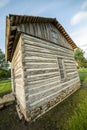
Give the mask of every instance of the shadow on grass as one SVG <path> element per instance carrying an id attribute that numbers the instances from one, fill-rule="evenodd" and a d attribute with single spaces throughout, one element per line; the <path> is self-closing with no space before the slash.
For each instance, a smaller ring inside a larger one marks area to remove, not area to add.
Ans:
<path id="1" fill-rule="evenodd" d="M 87 88 L 81 87 L 79 90 L 69 97 L 64 101 L 51 110 L 41 117 L 34 122 L 33 122 L 30 124 L 23 121 L 19 121 L 19 119 L 15 108 L 15 104 L 11 106 L 4 109 L 5 110 L 0 111 L 0 130 L 82 130 L 86 130 L 87 128 L 87 127 L 84 129 L 78 129 L 80 127 L 78 126 L 77 129 L 76 129 L 73 128 L 73 125 L 77 125 L 76 123 L 79 122 L 79 120 L 82 120 L 82 124 L 81 124 L 83 128 L 84 123 L 85 123 L 83 119 L 81 117 L 77 116 L 78 118 L 77 117 L 77 122 L 76 122 L 75 118 L 75 114 L 76 112 L 78 116 L 78 114 L 81 110 L 81 107 L 77 107 L 79 106 L 79 104 L 83 106 L 85 108 L 87 106 L 87 102 L 83 102 L 84 100 L 86 101 L 87 99 Z M 87 116 L 87 111 L 83 114 L 86 114 Z M 86 121 L 87 123 L 87 118 Z M 80 110 L 78 110 L 79 108 Z M 75 122 L 73 121 L 75 120 Z M 85 109 L 84 110 L 85 112 Z"/>

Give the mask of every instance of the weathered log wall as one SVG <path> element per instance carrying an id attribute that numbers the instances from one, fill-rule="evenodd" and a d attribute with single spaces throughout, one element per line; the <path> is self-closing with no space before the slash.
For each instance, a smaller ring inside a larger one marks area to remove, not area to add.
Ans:
<path id="1" fill-rule="evenodd" d="M 22 48 L 21 44 L 22 46 L 22 41 L 21 37 L 20 37 L 16 48 L 12 59 L 11 67 L 11 71 L 12 85 L 12 89 L 15 96 L 16 96 L 17 102 L 20 106 L 21 110 L 24 115 L 26 115 L 26 108 L 25 97 L 24 82 L 24 74 L 23 70 L 22 57 Z"/>
<path id="2" fill-rule="evenodd" d="M 59 45 L 51 42 L 49 42 L 30 36 L 24 34 L 22 36 L 24 43 L 23 45 L 22 43 L 22 52 L 23 56 L 22 58 L 24 71 L 25 83 L 25 92 L 27 116 L 31 117 L 29 118 L 34 118 L 42 113 L 44 113 L 46 108 L 46 112 L 48 108 L 49 107 L 46 107 L 48 103 L 52 101 L 54 102 L 53 105 L 50 106 L 49 109 L 53 106 L 59 102 L 60 101 L 54 100 L 57 98 L 61 96 L 61 101 L 66 97 L 72 93 L 77 89 L 79 88 L 80 84 L 79 78 L 75 61 L 72 49 L 70 49 L 63 43 L 63 46 L 65 45 L 65 47 L 63 47 Z M 58 62 L 58 58 L 62 58 L 64 63 L 65 73 L 65 79 L 63 80 L 61 80 L 59 67 Z M 35 111 L 39 110 L 38 109 L 40 110 L 38 114 L 36 115 L 35 116 Z"/>
<path id="3" fill-rule="evenodd" d="M 71 39 L 62 26 L 56 19 L 50 18 L 46 18 L 30 16 L 10 15 L 6 19 L 6 60 L 8 61 L 12 61 L 12 65 L 11 69 L 12 73 L 12 83 L 13 93 L 15 94 L 17 101 L 18 105 L 17 110 L 21 109 L 21 111 L 26 119 L 27 120 L 31 119 L 30 118 L 34 119 L 46 111 L 47 111 L 64 99 L 72 93 L 79 88 L 80 84 L 79 78 L 74 58 L 73 53 L 73 49 L 77 47 L 72 39 Z"/>

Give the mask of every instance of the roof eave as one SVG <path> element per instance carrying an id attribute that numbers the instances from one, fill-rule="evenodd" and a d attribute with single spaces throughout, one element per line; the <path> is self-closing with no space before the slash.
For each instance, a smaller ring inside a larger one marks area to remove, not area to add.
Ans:
<path id="1" fill-rule="evenodd" d="M 6 16 L 6 32 L 5 36 L 6 34 L 5 41 L 5 60 L 8 61 L 8 50 L 7 52 L 8 48 L 9 40 L 10 28 L 10 21 L 8 16 Z"/>

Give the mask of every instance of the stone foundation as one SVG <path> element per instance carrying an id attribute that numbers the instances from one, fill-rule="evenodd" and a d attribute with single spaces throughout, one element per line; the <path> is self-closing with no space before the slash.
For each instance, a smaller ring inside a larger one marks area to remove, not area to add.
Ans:
<path id="1" fill-rule="evenodd" d="M 64 100 L 73 93 L 80 88 L 80 82 L 71 87 L 67 88 L 59 93 L 59 95 L 55 98 L 48 102 L 44 104 L 42 105 L 44 106 L 41 106 L 31 111 L 27 110 L 29 111 L 26 112 L 27 116 L 26 120 L 28 121 L 37 119 L 39 117 L 51 109 Z"/>
<path id="2" fill-rule="evenodd" d="M 5 106 L 6 106 L 10 105 L 14 103 L 15 99 L 12 93 L 8 94 L 7 94 L 2 97 L 0 97 L 0 109 L 1 109 Z"/>

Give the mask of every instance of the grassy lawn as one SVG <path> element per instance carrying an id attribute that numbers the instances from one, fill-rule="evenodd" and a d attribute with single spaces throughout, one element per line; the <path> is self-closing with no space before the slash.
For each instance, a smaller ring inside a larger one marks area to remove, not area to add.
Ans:
<path id="1" fill-rule="evenodd" d="M 11 81 L 9 80 L 3 80 L 1 81 L 0 82 L 0 95 L 5 94 L 3 93 L 7 93 L 11 91 Z"/>
<path id="2" fill-rule="evenodd" d="M 77 102 L 76 106 L 75 108 L 73 104 L 73 108 L 74 109 L 70 111 L 73 111 L 73 115 L 69 118 L 68 123 L 68 127 L 69 125 L 68 130 L 70 129 L 71 130 L 87 130 L 87 108 L 86 110 L 87 106 L 87 88 L 81 88 L 80 91 L 79 91 L 73 96 L 73 100 L 74 102 L 72 103 L 76 103 Z"/>
<path id="3" fill-rule="evenodd" d="M 87 68 L 82 68 L 78 70 L 81 82 L 82 81 L 83 82 L 87 82 Z"/>
<path id="4" fill-rule="evenodd" d="M 87 130 L 87 87 L 82 87 L 72 95 L 65 100 L 54 108 L 45 114 L 37 120 L 34 122 L 30 124 L 28 123 L 24 123 L 23 121 L 19 121 L 19 119 L 17 113 L 15 109 L 15 105 L 11 106 L 10 106 L 6 108 L 1 111 L 0 112 L 0 130 Z"/>

